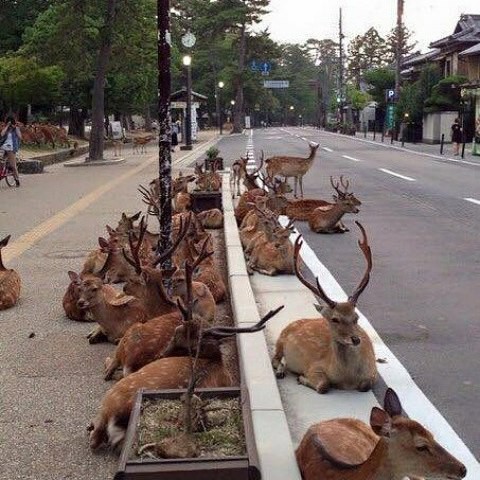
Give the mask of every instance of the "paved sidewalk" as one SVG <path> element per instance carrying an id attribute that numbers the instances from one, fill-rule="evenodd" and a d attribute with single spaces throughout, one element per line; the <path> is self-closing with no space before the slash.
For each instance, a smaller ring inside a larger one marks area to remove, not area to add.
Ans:
<path id="1" fill-rule="evenodd" d="M 150 181 L 158 171 L 158 159 L 155 148 L 149 147 L 147 155 L 127 155 L 127 162 L 119 166 L 67 169 L 60 164 L 48 167 L 47 174 L 23 177 L 21 189 L 9 189 L 0 185 L 0 235 L 13 234 L 11 243 L 4 253 L 5 264 L 19 272 L 22 278 L 22 297 L 15 308 L 0 313 L 0 378 L 1 386 L 0 405 L 0 480 L 106 480 L 112 478 L 119 458 L 108 451 L 93 455 L 88 446 L 87 426 L 95 414 L 102 398 L 111 384 L 103 381 L 102 375 L 104 358 L 112 353 L 114 346 L 109 344 L 89 345 L 85 337 L 94 325 L 70 321 L 63 315 L 62 298 L 68 284 L 67 270 L 80 271 L 87 252 L 96 247 L 98 237 L 105 235 L 105 224 L 115 225 L 122 211 L 133 213 L 144 208 L 137 187 Z M 177 163 L 187 154 L 191 161 L 201 156 L 207 147 L 216 141 L 216 132 L 204 132 L 194 152 L 174 152 L 174 170 L 178 171 Z M 150 219 L 150 229 L 155 230 L 157 221 Z"/>
<path id="2" fill-rule="evenodd" d="M 461 153 L 458 157 L 453 155 L 452 145 L 447 142 L 444 146 L 444 151 L 443 156 L 440 152 L 440 145 L 438 144 L 415 143 L 405 142 L 402 148 L 402 143 L 397 141 L 391 142 L 391 137 L 384 137 L 383 143 L 381 140 L 382 138 L 381 133 L 377 132 L 374 140 L 373 132 L 368 132 L 366 138 L 363 132 L 357 132 L 356 136 L 349 136 L 332 132 L 327 132 L 324 130 L 320 130 L 321 132 L 374 144 L 388 148 L 393 148 L 404 151 L 429 156 L 436 158 L 454 161 L 465 161 L 480 164 L 480 156 L 472 154 L 472 144 L 466 144 L 464 157 L 462 160 Z M 313 127 L 305 127 L 310 129 L 319 130 Z"/>

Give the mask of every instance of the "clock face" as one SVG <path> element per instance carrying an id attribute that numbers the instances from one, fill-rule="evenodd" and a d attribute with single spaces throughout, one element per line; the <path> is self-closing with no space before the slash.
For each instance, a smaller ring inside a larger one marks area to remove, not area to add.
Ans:
<path id="1" fill-rule="evenodd" d="M 187 32 L 182 38 L 182 43 L 185 47 L 190 48 L 194 46 L 196 42 L 196 38 L 195 35 L 190 32 Z"/>

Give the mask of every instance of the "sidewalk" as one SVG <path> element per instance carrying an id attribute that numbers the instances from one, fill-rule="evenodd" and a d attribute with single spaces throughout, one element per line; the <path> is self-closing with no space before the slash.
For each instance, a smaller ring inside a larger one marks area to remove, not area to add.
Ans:
<path id="1" fill-rule="evenodd" d="M 114 350 L 111 344 L 89 345 L 85 337 L 94 326 L 89 323 L 72 322 L 65 317 L 62 306 L 62 298 L 68 284 L 67 270 L 80 271 L 86 254 L 96 247 L 98 237 L 105 234 L 105 224 L 115 225 L 123 211 L 130 213 L 145 209 L 137 189 L 139 184 L 146 184 L 158 174 L 158 152 L 150 146 L 146 155 L 126 154 L 126 163 L 116 166 L 68 169 L 59 164 L 48 167 L 48 175 L 26 176 L 22 189 L 1 189 L 2 205 L 0 221 L 2 235 L 13 233 L 11 243 L 4 252 L 4 263 L 19 272 L 22 278 L 22 294 L 19 304 L 12 309 L 0 312 L 0 380 L 2 387 L 0 398 L 0 478 L 11 480 L 105 480 L 113 478 L 118 460 L 117 454 L 105 452 L 94 454 L 89 449 L 86 427 L 94 416 L 105 393 L 112 385 L 102 379 L 104 359 Z M 216 132 L 204 132 L 193 152 L 177 150 L 173 155 L 173 169 L 176 175 L 180 161 L 194 162 L 216 140 Z M 151 219 L 151 230 L 156 228 L 155 219 Z"/>
<path id="2" fill-rule="evenodd" d="M 357 132 L 356 136 L 351 136 L 320 130 L 321 132 L 342 137 L 378 145 L 387 148 L 392 148 L 407 152 L 415 153 L 440 159 L 450 160 L 455 162 L 460 160 L 476 164 L 480 164 L 480 156 L 472 155 L 472 144 L 466 144 L 464 158 L 461 157 L 461 149 L 459 156 L 453 156 L 452 146 L 449 142 L 444 145 L 444 153 L 440 155 L 440 144 L 413 143 L 405 142 L 402 148 L 402 142 L 395 141 L 391 143 L 391 137 L 385 137 L 382 143 L 382 136 L 381 132 L 377 132 L 374 139 L 373 132 L 368 132 L 365 138 L 364 132 Z M 311 129 L 318 130 L 314 127 L 306 127 Z"/>

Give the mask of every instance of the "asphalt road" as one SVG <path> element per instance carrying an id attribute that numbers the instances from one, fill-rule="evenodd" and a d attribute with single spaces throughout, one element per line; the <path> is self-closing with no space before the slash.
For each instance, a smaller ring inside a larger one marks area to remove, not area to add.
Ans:
<path id="1" fill-rule="evenodd" d="M 267 158 L 275 154 L 306 156 L 308 149 L 306 141 L 319 142 L 321 146 L 311 169 L 304 180 L 306 198 L 330 199 L 333 192 L 328 177 L 342 174 L 351 181 L 351 189 L 362 202 L 361 212 L 355 217 L 366 227 L 373 253 L 374 266 L 371 283 L 360 299 L 359 306 L 386 343 L 408 370 L 417 384 L 457 432 L 478 459 L 480 455 L 480 431 L 478 427 L 477 412 L 480 389 L 480 318 L 479 274 L 480 260 L 480 163 L 473 165 L 438 160 L 309 129 L 291 128 L 287 129 L 254 130 L 253 143 L 258 158 L 263 149 Z M 310 232 L 306 223 L 298 223 L 297 227 L 318 256 L 347 292 L 353 291 L 363 275 L 364 261 L 357 246 L 358 232 L 351 215 L 343 218 L 352 231 L 344 235 L 320 235 Z M 220 147 L 224 158 L 234 159 L 245 152 L 247 136 L 224 139 Z"/>

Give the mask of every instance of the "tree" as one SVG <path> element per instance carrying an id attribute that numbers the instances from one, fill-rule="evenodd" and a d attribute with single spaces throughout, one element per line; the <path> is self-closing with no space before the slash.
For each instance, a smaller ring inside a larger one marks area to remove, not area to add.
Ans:
<path id="1" fill-rule="evenodd" d="M 409 55 L 417 45 L 417 41 L 412 41 L 413 32 L 411 32 L 403 23 L 400 32 L 400 50 L 402 58 Z M 395 63 L 396 55 L 398 32 L 398 30 L 395 26 L 387 37 L 386 44 L 386 48 L 387 62 L 390 64 Z"/>
<path id="2" fill-rule="evenodd" d="M 387 45 L 385 39 L 381 37 L 375 28 L 371 27 L 365 34 L 356 36 L 350 43 L 348 49 L 348 66 L 347 70 L 349 78 L 358 88 L 365 73 L 369 70 L 383 67 L 387 65 L 386 57 L 387 49 Z"/>
<path id="3" fill-rule="evenodd" d="M 461 90 L 460 85 L 468 82 L 468 78 L 460 75 L 452 75 L 441 80 L 432 88 L 431 95 L 425 100 L 425 111 L 429 113 L 441 111 L 458 111 L 461 107 Z"/>
<path id="4" fill-rule="evenodd" d="M 368 93 L 372 96 L 373 100 L 377 102 L 380 108 L 384 108 L 386 102 L 385 95 L 385 91 L 394 87 L 395 83 L 395 74 L 394 70 L 386 68 L 377 68 L 365 72 L 364 77 L 365 82 L 369 85 L 368 89 Z"/>

